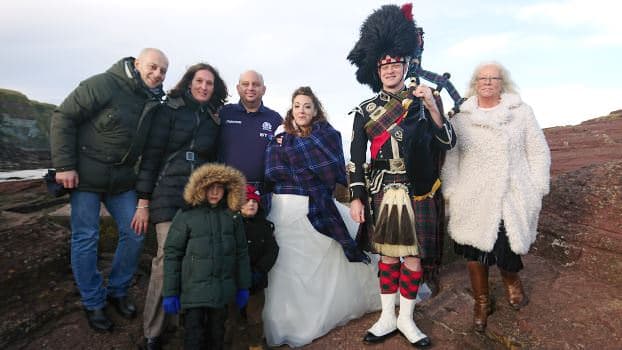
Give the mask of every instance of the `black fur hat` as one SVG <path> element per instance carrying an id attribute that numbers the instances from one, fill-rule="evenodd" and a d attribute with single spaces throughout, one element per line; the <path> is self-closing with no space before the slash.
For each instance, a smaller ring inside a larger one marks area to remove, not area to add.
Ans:
<path id="1" fill-rule="evenodd" d="M 362 24 L 360 32 L 360 38 L 348 55 L 347 58 L 350 62 L 358 67 L 356 74 L 357 79 L 360 83 L 369 85 L 375 93 L 381 90 L 382 85 L 377 73 L 378 62 L 386 56 L 407 58 L 413 56 L 418 47 L 418 35 L 415 22 L 412 17 L 412 4 L 406 4 L 401 8 L 396 5 L 385 5 L 371 14 Z"/>

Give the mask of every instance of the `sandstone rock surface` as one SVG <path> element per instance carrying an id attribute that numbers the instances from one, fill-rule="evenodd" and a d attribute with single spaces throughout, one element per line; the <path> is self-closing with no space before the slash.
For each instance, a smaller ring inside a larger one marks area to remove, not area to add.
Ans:
<path id="1" fill-rule="evenodd" d="M 415 321 L 434 341 L 433 349 L 622 349 L 622 151 L 622 112 L 608 116 L 569 127 L 558 127 L 545 130 L 553 157 L 551 193 L 545 198 L 539 228 L 541 234 L 524 261 L 526 268 L 521 274 L 531 303 L 518 312 L 506 303 L 500 277 L 495 268 L 491 270 L 491 289 L 496 301 L 496 312 L 490 316 L 486 334 L 473 332 L 471 324 L 473 302 L 464 262 L 458 259 L 443 266 L 440 295 L 417 305 Z M 42 181 L 0 182 L 0 325 L 0 349 L 135 349 L 142 340 L 141 318 L 129 321 L 121 318 L 112 309 L 109 313 L 116 324 L 115 333 L 98 335 L 89 329 L 82 311 L 69 264 L 69 232 L 66 206 L 67 198 L 54 199 L 46 195 Z M 412 349 L 403 337 L 396 336 L 379 345 L 363 345 L 360 339 L 377 318 L 379 313 L 372 313 L 335 329 L 304 349 Z M 152 233 L 147 240 L 140 267 L 130 291 L 142 311 L 154 241 Z M 115 240 L 113 224 L 104 217 L 100 253 L 101 268 L 105 272 L 109 267 Z M 181 346 L 181 330 L 167 335 L 170 340 L 164 349 L 175 349 Z M 245 348 L 245 334 L 240 332 L 231 346 L 234 350 Z"/>

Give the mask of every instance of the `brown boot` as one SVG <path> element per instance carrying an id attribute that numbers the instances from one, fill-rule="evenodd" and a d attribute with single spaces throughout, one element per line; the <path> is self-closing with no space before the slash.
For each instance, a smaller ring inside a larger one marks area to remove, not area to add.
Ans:
<path id="1" fill-rule="evenodd" d="M 492 305 L 489 294 L 488 277 L 488 266 L 483 265 L 476 261 L 468 261 L 467 266 L 471 282 L 474 301 L 474 327 L 476 331 L 481 332 L 485 330 L 487 322 L 487 318 L 492 312 Z"/>
<path id="2" fill-rule="evenodd" d="M 524 306 L 528 304 L 528 299 L 524 292 L 523 287 L 521 281 L 517 272 L 509 272 L 499 268 L 504 284 L 507 298 L 510 305 L 516 310 L 518 310 Z"/>

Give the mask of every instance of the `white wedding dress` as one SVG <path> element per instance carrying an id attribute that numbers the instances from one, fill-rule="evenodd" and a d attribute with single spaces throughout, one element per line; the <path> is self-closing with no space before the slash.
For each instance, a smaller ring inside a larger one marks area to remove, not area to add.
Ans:
<path id="1" fill-rule="evenodd" d="M 337 326 L 342 325 L 367 313 L 380 309 L 380 302 L 377 269 L 378 256 L 373 254 L 371 264 L 353 263 L 348 261 L 339 243 L 315 230 L 307 218 L 308 208 L 308 197 L 299 195 L 275 194 L 272 198 L 272 207 L 268 219 L 275 224 L 275 236 L 280 249 L 277 261 L 269 273 L 263 312 L 264 331 L 268 345 L 275 346 L 286 344 L 293 347 L 302 346 L 324 335 Z M 350 217 L 348 207 L 336 202 L 338 208 L 351 235 L 355 236 L 358 225 Z"/>

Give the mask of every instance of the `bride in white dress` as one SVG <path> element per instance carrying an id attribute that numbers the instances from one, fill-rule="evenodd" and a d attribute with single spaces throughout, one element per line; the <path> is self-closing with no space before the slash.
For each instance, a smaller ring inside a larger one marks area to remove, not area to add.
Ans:
<path id="1" fill-rule="evenodd" d="M 275 223 L 275 236 L 279 246 L 279 255 L 275 264 L 269 274 L 268 285 L 263 315 L 264 329 L 268 344 L 272 346 L 287 344 L 291 346 L 302 346 L 325 334 L 335 327 L 380 308 L 379 289 L 377 279 L 377 258 L 369 264 L 348 262 L 338 242 L 316 231 L 307 218 L 308 197 L 284 194 L 274 195 L 269 220 Z M 350 217 L 347 208 L 340 204 L 345 210 L 340 210 L 345 219 Z"/>
<path id="2" fill-rule="evenodd" d="M 377 256 L 369 256 L 357 249 L 353 239 L 359 225 L 350 219 L 348 208 L 334 200 L 332 193 L 337 182 L 345 184 L 345 166 L 339 133 L 326 122 L 321 105 L 310 88 L 298 88 L 292 98 L 292 106 L 284 122 L 285 132 L 277 137 L 268 147 L 266 155 L 266 178 L 275 183 L 272 206 L 268 219 L 275 224 L 275 237 L 279 246 L 279 256 L 268 277 L 263 314 L 264 331 L 268 345 L 275 346 L 286 344 L 295 347 L 302 346 L 327 333 L 332 329 L 380 308 L 379 289 L 377 278 Z"/>

